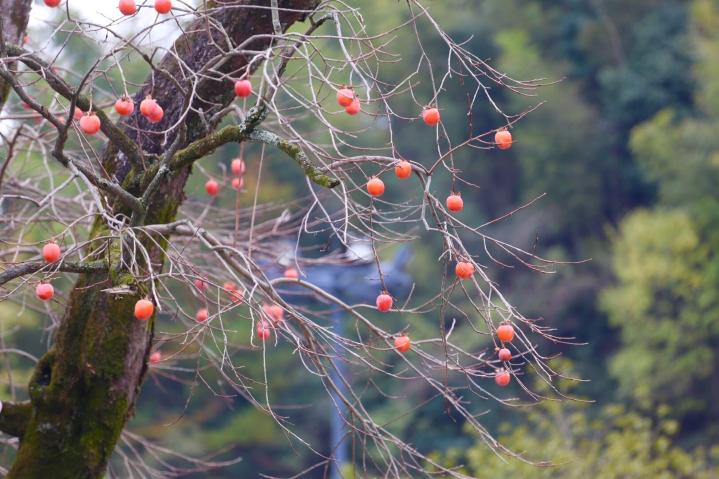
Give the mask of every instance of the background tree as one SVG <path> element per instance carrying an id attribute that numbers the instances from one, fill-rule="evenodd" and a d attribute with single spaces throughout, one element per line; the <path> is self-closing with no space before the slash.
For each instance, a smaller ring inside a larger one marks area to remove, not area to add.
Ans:
<path id="1" fill-rule="evenodd" d="M 718 443 L 716 424 L 716 327 L 719 322 L 716 307 L 716 145 L 713 132 L 716 128 L 716 2 L 707 1 L 676 2 L 669 0 L 629 2 L 568 0 L 560 2 L 523 2 L 520 9 L 507 8 L 500 2 L 487 2 L 484 17 L 492 18 L 492 26 L 477 28 L 493 41 L 498 66 L 513 72 L 533 58 L 547 77 L 567 76 L 564 82 L 541 90 L 538 97 L 550 99 L 549 107 L 566 98 L 562 115 L 543 115 L 544 107 L 513 130 L 523 140 L 533 132 L 531 141 L 518 143 L 512 152 L 517 158 L 515 177 L 526 181 L 509 202 L 536 194 L 535 183 L 552 182 L 546 198 L 518 221 L 505 223 L 504 238 L 535 237 L 557 257 L 592 257 L 592 263 L 535 281 L 516 271 L 501 283 L 527 314 L 541 314 L 564 335 L 588 341 L 588 346 L 564 350 L 581 376 L 592 380 L 580 388 L 582 395 L 598 405 L 579 409 L 563 434 L 533 434 L 528 439 L 546 445 L 546 452 L 519 443 L 527 419 L 492 416 L 488 426 L 516 448 L 537 451 L 537 458 L 553 459 L 558 466 L 546 470 L 555 477 L 572 477 L 584 470 L 600 470 L 608 477 L 619 477 L 619 462 L 654 468 L 669 477 L 702 477 L 699 471 L 684 472 L 663 460 L 653 465 L 629 456 L 630 448 L 617 452 L 617 462 L 607 457 L 603 471 L 588 448 L 619 439 L 610 428 L 600 427 L 587 436 L 582 421 L 619 422 L 633 429 L 637 417 L 655 431 L 670 421 L 672 433 L 656 439 L 652 445 L 673 444 L 704 467 L 710 476 L 716 475 L 717 458 L 707 451 Z M 555 440 L 581 447 L 569 462 L 563 463 L 551 445 Z M 562 424 L 553 414 L 540 415 L 541 407 L 530 414 L 545 424 Z M 518 472 L 523 467 L 514 463 L 489 469 L 496 473 Z M 569 224 L 561 224 L 553 213 L 569 209 L 574 214 L 562 216 Z M 555 143 L 564 152 L 556 155 L 535 154 L 552 150 Z M 563 193 L 562 202 L 556 202 L 555 191 Z M 532 294 L 516 295 L 531 288 Z"/>
<path id="2" fill-rule="evenodd" d="M 500 440 L 515 449 L 530 451 L 538 457 L 551 457 L 553 464 L 541 468 L 515 461 L 506 461 L 477 444 L 466 452 L 457 450 L 448 452 L 448 459 L 455 457 L 465 461 L 467 474 L 514 475 L 520 477 L 555 478 L 570 479 L 588 476 L 607 478 L 646 476 L 670 479 L 679 477 L 701 479 L 714 477 L 716 470 L 711 464 L 719 451 L 704 444 L 688 452 L 676 444 L 680 423 L 670 417 L 670 407 L 663 406 L 657 410 L 658 418 L 654 419 L 635 411 L 630 411 L 617 404 L 596 407 L 589 402 L 547 402 L 526 412 L 519 427 L 506 422 L 500 429 Z M 586 408 L 596 409 L 598 414 L 587 414 Z M 574 389 L 575 384 L 565 383 L 565 388 Z"/>

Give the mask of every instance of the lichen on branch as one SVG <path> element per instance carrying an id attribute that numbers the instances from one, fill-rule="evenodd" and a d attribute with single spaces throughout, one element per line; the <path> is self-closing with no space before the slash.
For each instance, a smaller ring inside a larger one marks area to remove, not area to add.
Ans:
<path id="1" fill-rule="evenodd" d="M 320 169 L 315 166 L 299 146 L 269 131 L 263 130 L 256 130 L 251 132 L 248 139 L 252 141 L 274 146 L 282 151 L 288 156 L 296 161 L 303 169 L 306 175 L 310 180 L 319 185 L 328 188 L 333 188 L 340 184 L 339 180 L 328 176 L 320 172 Z"/>
<path id="2" fill-rule="evenodd" d="M 195 161 L 206 156 L 219 147 L 229 143 L 239 143 L 245 141 L 257 142 L 276 147 L 298 163 L 308 178 L 315 183 L 326 188 L 333 188 L 340 184 L 339 180 L 321 173 L 320 169 L 312 163 L 302 149 L 297 145 L 272 132 L 265 130 L 257 130 L 256 126 L 264 119 L 264 109 L 253 108 L 249 113 L 247 120 L 239 125 L 228 125 L 195 141 L 176 153 L 169 163 L 169 170 L 177 170 L 190 165 Z M 148 173 L 154 175 L 154 171 L 148 170 Z"/>

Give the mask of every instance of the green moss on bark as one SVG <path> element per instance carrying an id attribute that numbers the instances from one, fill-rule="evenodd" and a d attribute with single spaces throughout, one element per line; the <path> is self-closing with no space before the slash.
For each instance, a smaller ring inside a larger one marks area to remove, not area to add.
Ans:
<path id="1" fill-rule="evenodd" d="M 7 434 L 21 438 L 30 419 L 32 412 L 32 407 L 30 401 L 19 403 L 3 403 L 2 411 L 0 413 L 0 429 Z"/>
<path id="2" fill-rule="evenodd" d="M 133 369 L 142 368 L 151 336 L 151 323 L 136 321 L 133 316 L 134 305 L 139 294 L 109 294 L 102 291 L 103 286 L 121 286 L 100 273 L 81 277 L 70 298 L 70 306 L 61 325 L 55 347 L 40 359 L 30 383 L 30 393 L 34 407 L 16 460 L 7 478 L 50 477 L 59 479 L 72 478 L 96 478 L 101 477 L 124 426 L 130 416 L 140 374 L 138 370 L 128 382 L 127 377 Z M 132 362 L 133 347 L 138 337 L 145 339 L 135 354 L 140 357 Z"/>

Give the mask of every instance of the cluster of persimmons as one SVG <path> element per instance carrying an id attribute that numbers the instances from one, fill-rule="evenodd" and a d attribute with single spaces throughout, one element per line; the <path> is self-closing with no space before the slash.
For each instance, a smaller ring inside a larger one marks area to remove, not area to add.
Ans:
<path id="1" fill-rule="evenodd" d="M 271 330 L 283 321 L 284 311 L 280 305 L 264 304 L 262 310 L 264 319 L 258 322 L 256 328 L 257 337 L 264 342 L 271 337 Z M 360 100 L 351 87 L 343 86 L 336 91 L 336 100 L 348 115 L 354 116 L 361 112 Z M 515 331 L 511 324 L 505 322 L 498 327 L 495 333 L 502 347 L 497 349 L 498 359 L 506 363 L 512 359 L 512 354 L 505 345 L 514 339 Z M 89 136 L 99 132 L 102 125 L 97 115 L 91 111 L 86 113 L 76 108 L 73 115 L 81 130 Z M 163 109 L 150 95 L 140 102 L 140 113 L 151 123 L 159 123 L 164 115 Z M 232 187 L 240 192 L 244 184 L 245 162 L 238 157 L 231 162 Z M 148 321 L 154 313 L 154 304 L 147 297 L 137 301 L 134 311 L 135 319 L 142 321 Z M 131 116 L 135 109 L 134 101 L 125 95 L 115 101 L 114 110 L 122 117 Z M 441 122 L 440 111 L 432 105 L 422 109 L 420 116 L 426 125 L 434 127 Z M 400 158 L 394 165 L 395 176 L 403 180 L 409 178 L 415 170 L 411 162 Z M 234 92 L 237 97 L 244 98 L 251 96 L 253 92 L 252 82 L 247 78 L 241 78 L 234 82 Z M 385 184 L 378 176 L 373 176 L 366 182 L 366 189 L 371 197 L 379 197 L 385 193 Z M 506 128 L 495 131 L 494 144 L 500 149 L 505 150 L 511 148 L 513 140 L 511 134 Z M 458 192 L 453 191 L 447 196 L 445 204 L 448 211 L 459 214 L 464 208 L 463 200 Z M 472 279 L 475 269 L 471 262 L 458 261 L 454 269 L 458 280 Z M 56 242 L 44 244 L 42 256 L 49 263 L 58 262 L 62 251 Z M 383 291 L 376 297 L 376 309 L 382 313 L 392 310 L 393 299 L 388 291 Z M 224 282 L 223 288 L 233 302 L 244 301 L 244 292 L 233 281 Z M 43 301 L 50 301 L 54 295 L 53 285 L 48 282 L 40 282 L 36 287 L 36 297 Z M 395 336 L 394 344 L 397 351 L 407 353 L 413 344 L 406 334 Z M 134 15 L 137 11 L 135 0 L 120 0 L 118 7 L 122 15 Z M 510 373 L 504 368 L 499 368 L 494 376 L 497 385 L 506 386 L 510 381 Z M 171 0 L 155 0 L 154 9 L 160 14 L 168 14 L 172 8 Z M 220 184 L 212 178 L 205 183 L 205 191 L 212 198 L 220 193 Z M 194 318 L 199 323 L 204 323 L 210 317 L 207 308 L 200 308 Z M 285 278 L 298 280 L 299 276 L 296 269 L 288 268 L 284 274 Z M 199 279 L 194 282 L 196 288 L 204 292 L 209 285 L 206 281 Z M 160 351 L 155 351 L 150 357 L 150 362 L 155 363 L 162 361 Z M 58 7 L 60 0 L 43 0 L 48 7 Z"/>

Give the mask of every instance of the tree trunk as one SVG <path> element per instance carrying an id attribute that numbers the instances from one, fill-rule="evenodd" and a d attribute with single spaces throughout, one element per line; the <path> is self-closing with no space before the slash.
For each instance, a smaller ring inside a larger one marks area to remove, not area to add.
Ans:
<path id="1" fill-rule="evenodd" d="M 0 0 L 0 19 L 2 22 L 2 36 L 5 42 L 18 44 L 22 42 L 27 27 L 32 0 Z M 0 78 L 0 112 L 1 112 L 10 92 L 10 85 Z"/>
<path id="2" fill-rule="evenodd" d="M 53 346 L 39 361 L 29 384 L 31 403 L 29 419 L 22 435 L 17 457 L 7 478 L 102 478 L 117 441 L 133 410 L 145 372 L 153 334 L 154 318 L 146 322 L 133 319 L 134 303 L 147 292 L 147 287 L 120 266 L 133 258 L 120 258 L 119 238 L 107 245 L 93 244 L 92 249 L 98 251 L 103 247 L 103 256 L 110 264 L 110 273 L 81 274 L 72 292 Z M 210 2 L 212 21 L 199 18 L 173 46 L 182 63 L 168 55 L 145 86 L 135 97 L 136 106 L 150 92 L 166 112 L 163 121 L 153 126 L 139 115 L 139 108 L 122 126 L 127 135 L 138 143 L 146 153 L 141 162 L 133 162 L 110 143 L 103 156 L 105 170 L 127 189 L 139 198 L 151 179 L 152 167 L 178 135 L 178 128 L 168 135 L 154 134 L 176 123 L 189 102 L 174 82 L 179 81 L 189 92 L 188 70 L 198 71 L 222 53 L 217 45 L 225 45 L 228 36 L 236 46 L 257 34 L 268 35 L 274 33 L 271 9 L 236 8 L 240 5 L 270 6 L 270 0 L 240 0 L 232 2 Z M 180 147 L 205 136 L 220 120 L 207 121 L 234 99 L 230 80 L 203 79 L 196 84 L 192 108 L 206 113 L 204 121 L 198 113 L 190 112 L 184 122 L 186 134 L 178 143 Z M 183 198 L 183 189 L 191 170 L 190 165 L 167 177 L 148 201 L 146 224 L 166 223 L 174 220 Z M 296 21 L 302 20 L 319 0 L 280 0 L 280 18 L 283 30 Z M 236 54 L 215 70 L 236 77 L 243 73 L 248 59 Z M 150 254 L 155 272 L 162 268 L 164 260 L 163 246 L 147 240 L 143 245 Z M 97 238 L 110 234 L 104 221 L 98 216 L 90 237 Z M 245 49 L 262 50 L 270 45 L 270 37 L 264 36 L 249 43 Z M 131 294 L 112 294 L 102 290 L 122 286 L 130 287 Z M 132 212 L 118 202 L 113 207 L 113 213 L 130 216 Z M 224 34 L 218 30 L 218 24 L 224 28 Z M 146 131 L 141 134 L 134 126 Z"/>

